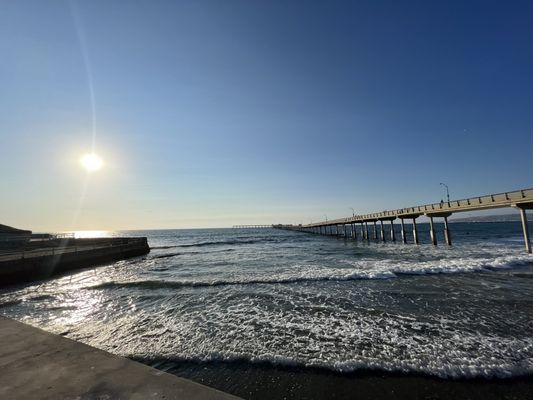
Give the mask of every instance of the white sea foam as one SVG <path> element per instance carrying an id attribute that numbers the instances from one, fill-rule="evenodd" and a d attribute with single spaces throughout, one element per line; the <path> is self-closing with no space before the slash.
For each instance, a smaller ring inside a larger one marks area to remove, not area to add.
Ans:
<path id="1" fill-rule="evenodd" d="M 93 289 L 98 289 L 124 287 L 134 287 L 156 289 L 188 287 L 200 287 L 257 284 L 288 284 L 302 282 L 331 281 L 343 281 L 373 279 L 388 279 L 403 275 L 423 275 L 477 272 L 490 269 L 505 269 L 533 264 L 533 258 L 529 255 L 512 254 L 491 258 L 472 258 L 466 257 L 438 260 L 417 261 L 419 262 L 385 259 L 381 260 L 369 259 L 352 260 L 348 259 L 340 259 L 338 267 L 331 267 L 309 264 L 304 265 L 298 264 L 293 265 L 288 269 L 269 271 L 268 275 L 263 274 L 261 270 L 248 275 L 244 271 L 236 277 L 229 277 L 219 273 L 217 277 L 213 277 L 209 270 L 206 274 L 199 274 L 193 279 L 154 279 L 142 280 L 137 279 L 123 281 L 109 280 L 92 286 Z"/>
<path id="2" fill-rule="evenodd" d="M 206 362 L 216 361 L 263 362 L 279 365 L 294 365 L 324 368 L 339 372 L 350 372 L 363 369 L 424 373 L 442 377 L 464 378 L 483 377 L 508 377 L 533 373 L 533 339 L 528 335 L 518 338 L 459 331 L 443 321 L 427 323 L 422 328 L 417 321 L 382 314 L 378 319 L 356 313 L 323 314 L 299 316 L 297 312 L 267 310 L 242 298 L 243 304 L 232 309 L 231 316 L 224 309 L 213 303 L 207 304 L 204 311 L 179 313 L 179 317 L 161 314 L 155 317 L 143 316 L 146 320 L 139 325 L 139 317 L 119 319 L 120 329 L 111 329 L 97 322 L 100 334 L 94 337 L 94 327 L 78 329 L 75 335 L 93 345 L 116 351 L 124 355 L 147 359 L 188 360 Z M 434 329 L 433 335 L 423 334 L 424 329 Z M 149 348 L 145 347 L 148 340 L 151 344 Z"/>

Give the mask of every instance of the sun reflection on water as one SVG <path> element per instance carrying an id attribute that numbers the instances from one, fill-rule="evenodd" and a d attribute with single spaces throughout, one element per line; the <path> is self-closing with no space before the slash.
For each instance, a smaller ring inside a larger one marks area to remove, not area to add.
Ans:
<path id="1" fill-rule="evenodd" d="M 84 230 L 82 231 L 75 231 L 71 233 L 73 233 L 75 238 L 96 238 L 109 237 L 113 236 L 111 231 L 99 230 Z"/>
<path id="2" fill-rule="evenodd" d="M 17 296 L 25 302 L 32 303 L 39 300 L 38 315 L 25 315 L 22 320 L 31 325 L 44 327 L 48 331 L 58 334 L 69 332 L 72 328 L 89 319 L 93 314 L 98 313 L 108 300 L 104 292 L 91 290 L 88 288 L 102 282 L 102 277 L 94 270 L 86 270 L 73 275 L 65 275 L 54 280 L 31 286 L 22 290 Z"/>

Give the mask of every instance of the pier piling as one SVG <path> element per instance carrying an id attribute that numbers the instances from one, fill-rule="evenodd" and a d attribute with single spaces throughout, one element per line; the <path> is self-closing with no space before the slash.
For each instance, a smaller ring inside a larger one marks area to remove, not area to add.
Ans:
<path id="1" fill-rule="evenodd" d="M 416 219 L 418 217 L 413 217 L 413 237 L 414 243 L 418 245 L 419 243 L 417 230 Z"/>
<path id="2" fill-rule="evenodd" d="M 532 250 L 530 240 L 528 225 L 527 216 L 525 206 L 524 208 L 519 206 L 521 217 L 523 231 L 524 239 L 526 250 L 528 253 L 532 253 Z"/>
<path id="3" fill-rule="evenodd" d="M 430 236 L 432 244 L 435 246 L 437 245 L 437 239 L 434 228 L 434 224 L 433 217 L 431 216 L 429 216 L 430 226 Z"/>
<path id="4" fill-rule="evenodd" d="M 448 217 L 446 216 L 444 216 L 444 233 L 446 242 L 448 246 L 451 246 L 452 244 L 449 228 L 448 221 Z"/>
<path id="5" fill-rule="evenodd" d="M 400 218 L 401 224 L 401 233 L 402 241 L 405 245 L 407 243 L 407 239 L 406 235 L 405 228 L 404 218 Z"/>

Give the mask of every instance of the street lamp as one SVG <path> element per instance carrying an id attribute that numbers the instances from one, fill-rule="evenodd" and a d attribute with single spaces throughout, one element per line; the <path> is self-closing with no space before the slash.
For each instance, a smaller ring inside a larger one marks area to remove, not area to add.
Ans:
<path id="1" fill-rule="evenodd" d="M 355 212 L 354 208 L 350 207 L 349 207 L 352 211 L 352 217 L 355 217 Z"/>
<path id="2" fill-rule="evenodd" d="M 327 223 L 328 219 L 327 215 L 323 215 L 325 216 L 325 220 Z"/>
<path id="3" fill-rule="evenodd" d="M 440 185 L 445 187 L 446 188 L 447 200 L 448 204 L 450 202 L 449 189 L 448 185 L 447 185 L 444 183 L 440 183 Z"/>

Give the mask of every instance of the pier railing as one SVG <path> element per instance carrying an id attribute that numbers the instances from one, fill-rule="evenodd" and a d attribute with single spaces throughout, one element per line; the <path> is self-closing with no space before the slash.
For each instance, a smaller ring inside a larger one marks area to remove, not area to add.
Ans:
<path id="1" fill-rule="evenodd" d="M 122 246 L 130 246 L 138 242 L 140 244 L 146 240 L 145 238 L 131 237 L 133 238 L 108 238 L 82 239 L 87 244 L 80 243 L 75 243 L 79 241 L 70 238 L 62 239 L 54 246 L 47 248 L 40 247 L 38 248 L 33 248 L 23 247 L 14 249 L 0 250 L 0 261 L 9 261 L 13 260 L 37 257 L 42 257 L 58 255 L 69 253 L 76 253 L 99 249 L 110 248 L 114 248 Z M 92 241 L 95 244 L 88 244 Z"/>
<path id="2" fill-rule="evenodd" d="M 15 234 L 0 236 L 0 243 L 19 242 L 42 241 L 40 242 L 49 241 L 60 239 L 75 238 L 75 233 L 71 232 L 66 232 L 64 233 L 43 233 L 21 234 Z"/>
<path id="3" fill-rule="evenodd" d="M 409 218 L 415 215 L 419 215 L 435 213 L 435 214 L 448 212 L 452 213 L 481 210 L 485 209 L 509 207 L 526 203 L 533 202 L 533 188 L 500 193 L 449 201 L 402 208 L 398 209 L 366 214 L 326 221 L 303 225 L 303 227 L 307 227 L 338 224 L 365 221 L 392 217 L 399 218 Z"/>

